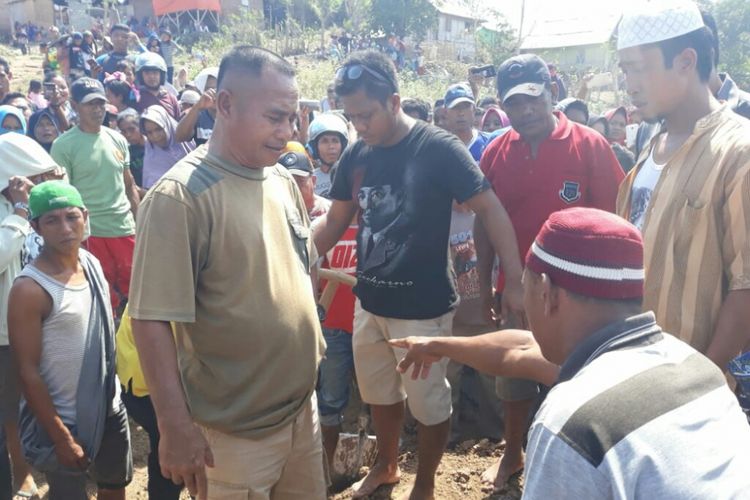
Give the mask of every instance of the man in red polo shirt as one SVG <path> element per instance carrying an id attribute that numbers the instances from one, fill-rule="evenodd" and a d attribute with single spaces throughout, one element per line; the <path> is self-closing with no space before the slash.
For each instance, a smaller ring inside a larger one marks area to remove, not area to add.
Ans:
<path id="1" fill-rule="evenodd" d="M 523 54 L 506 60 L 498 70 L 497 85 L 500 101 L 511 122 L 512 129 L 489 144 L 481 158 L 480 167 L 509 215 L 515 230 L 521 255 L 526 255 L 537 233 L 551 213 L 575 206 L 592 207 L 614 212 L 618 186 L 624 175 L 607 141 L 593 130 L 568 120 L 563 113 L 553 111 L 550 73 L 544 61 L 534 54 Z M 537 384 L 531 381 L 498 377 L 496 390 L 503 403 L 506 448 L 503 457 L 483 474 L 482 480 L 499 488 L 524 467 L 523 440 L 533 399 L 537 392 Z M 493 253 L 482 225 L 475 226 L 475 240 L 480 278 L 480 291 L 488 320 L 496 320 L 491 275 Z M 502 318 L 506 327 L 524 327 L 526 318 Z M 497 295 L 503 291 L 503 277 L 501 272 L 496 288 Z"/>

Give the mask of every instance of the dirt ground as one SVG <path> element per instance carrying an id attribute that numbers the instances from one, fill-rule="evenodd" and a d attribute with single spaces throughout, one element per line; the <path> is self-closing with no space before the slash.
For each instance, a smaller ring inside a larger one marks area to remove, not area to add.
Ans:
<path id="1" fill-rule="evenodd" d="M 435 498 L 439 500 L 476 500 L 481 499 L 504 500 L 518 500 L 521 496 L 521 479 L 515 479 L 507 490 L 495 495 L 491 495 L 483 491 L 480 478 L 483 471 L 502 455 L 502 445 L 485 440 L 466 440 L 446 453 L 437 472 Z M 146 433 L 131 422 L 131 431 L 134 466 L 134 479 L 127 489 L 127 499 L 148 500 L 147 487 L 147 470 L 146 463 L 149 446 Z M 383 487 L 370 497 L 373 500 L 382 500 L 397 498 L 406 493 L 413 479 L 416 468 L 415 443 L 415 435 L 406 431 L 399 461 L 402 472 L 402 481 L 394 487 Z M 35 475 L 41 499 L 48 499 L 46 485 L 42 476 Z M 351 490 L 349 488 L 330 496 L 330 500 L 342 500 L 351 498 Z M 189 500 L 189 495 L 184 491 L 181 500 Z M 92 488 L 92 499 L 96 497 Z"/>

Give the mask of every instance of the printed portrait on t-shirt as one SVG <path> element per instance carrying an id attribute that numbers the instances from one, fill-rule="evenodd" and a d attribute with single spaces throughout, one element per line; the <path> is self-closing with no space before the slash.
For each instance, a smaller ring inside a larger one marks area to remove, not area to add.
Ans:
<path id="1" fill-rule="evenodd" d="M 386 264 L 395 263 L 402 252 L 406 241 L 402 231 L 405 222 L 404 209 L 404 190 L 392 185 L 377 185 L 360 187 L 357 197 L 361 212 L 361 221 L 362 229 L 358 243 L 362 249 L 361 253 L 364 258 L 362 269 L 365 270 Z"/>

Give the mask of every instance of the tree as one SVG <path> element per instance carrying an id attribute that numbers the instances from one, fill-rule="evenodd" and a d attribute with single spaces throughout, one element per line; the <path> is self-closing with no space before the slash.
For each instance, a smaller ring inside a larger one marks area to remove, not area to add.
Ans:
<path id="1" fill-rule="evenodd" d="M 392 32 L 402 37 L 411 35 L 417 40 L 423 40 L 428 30 L 436 26 L 437 22 L 437 11 L 429 0 L 372 0 L 370 12 L 371 25 L 374 30 L 381 30 L 387 34 Z"/>
<path id="2" fill-rule="evenodd" d="M 491 23 L 487 23 L 476 32 L 477 59 L 482 62 L 494 64 L 496 66 L 500 65 L 506 59 L 515 55 L 517 48 L 518 38 L 514 30 L 501 14 L 493 11 L 490 17 L 497 20 Z"/>
<path id="3" fill-rule="evenodd" d="M 718 24 L 720 47 L 720 69 L 728 72 L 741 89 L 746 90 L 750 88 L 750 32 L 748 28 L 750 24 L 750 3 L 746 0 L 720 0 L 714 5 L 713 12 Z"/>
<path id="4" fill-rule="evenodd" d="M 371 8 L 371 4 L 370 0 L 343 0 L 343 4 L 345 9 L 345 19 L 344 23 L 346 27 L 354 32 L 359 32 L 363 27 L 366 21 Z"/>

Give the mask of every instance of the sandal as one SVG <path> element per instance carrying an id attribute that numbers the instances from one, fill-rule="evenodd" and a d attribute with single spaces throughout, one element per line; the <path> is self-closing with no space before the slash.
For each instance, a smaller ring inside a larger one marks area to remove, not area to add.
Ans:
<path id="1" fill-rule="evenodd" d="M 35 485 L 31 491 L 18 490 L 14 495 L 13 500 L 21 500 L 30 499 L 36 497 L 38 498 L 38 489 Z"/>

